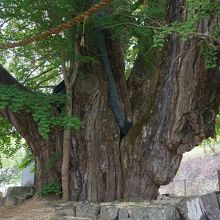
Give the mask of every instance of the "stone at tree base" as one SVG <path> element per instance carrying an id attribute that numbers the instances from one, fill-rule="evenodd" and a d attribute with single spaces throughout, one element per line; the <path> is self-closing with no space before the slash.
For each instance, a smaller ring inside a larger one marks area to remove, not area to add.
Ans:
<path id="1" fill-rule="evenodd" d="M 137 220 L 159 220 L 180 220 L 180 217 L 178 212 L 176 208 L 168 204 L 167 205 L 159 206 L 160 205 L 148 207 L 136 207 L 128 208 L 129 217 L 132 219 Z"/>
<path id="2" fill-rule="evenodd" d="M 203 195 L 201 196 L 201 200 L 202 200 L 206 216 L 209 218 L 207 219 L 214 220 L 219 220 L 220 218 L 220 211 L 217 197 L 216 193 L 208 193 L 210 194 Z"/>
<path id="3" fill-rule="evenodd" d="M 30 199 L 34 194 L 34 189 L 31 185 L 30 187 L 26 186 L 17 186 L 15 187 L 9 187 L 7 190 L 6 197 L 8 196 L 13 197 L 21 201 L 23 201 L 27 199 Z"/>
<path id="4" fill-rule="evenodd" d="M 76 208 L 76 216 L 78 217 L 82 217 L 96 219 L 100 212 L 100 205 L 91 203 L 77 203 L 75 204 Z"/>
<path id="5" fill-rule="evenodd" d="M 62 201 L 57 201 L 53 202 L 49 205 L 52 207 L 56 209 L 59 208 L 64 208 L 62 209 L 68 208 L 66 209 L 71 208 L 75 209 L 75 207 L 74 203 L 70 201 L 71 202 L 65 202 L 65 203 Z"/>
<path id="6" fill-rule="evenodd" d="M 118 216 L 118 214 L 119 208 L 113 205 L 107 205 L 103 204 L 102 206 L 101 204 L 100 219 L 101 220 L 116 220 Z"/>
<path id="7" fill-rule="evenodd" d="M 220 218 L 220 211 L 218 202 L 217 198 L 216 193 L 212 193 L 197 197 L 196 196 L 185 198 L 178 204 L 178 208 L 181 215 L 182 216 L 187 220 L 191 220 L 195 219 L 202 220 L 219 220 Z"/>
<path id="8" fill-rule="evenodd" d="M 4 205 L 4 199 L 1 195 L 0 198 L 0 207 Z"/>
<path id="9" fill-rule="evenodd" d="M 18 204 L 22 202 L 27 199 L 31 198 L 33 196 L 34 192 L 34 191 L 33 187 L 29 187 L 17 186 L 15 187 L 9 187 L 6 194 L 6 197 L 2 198 L 0 198 L 0 207 L 1 205 L 8 206 L 13 206 Z M 2 201 L 4 201 L 3 204 L 2 204 Z"/>
<path id="10" fill-rule="evenodd" d="M 220 191 L 217 191 L 216 193 L 217 199 L 219 206 L 220 208 Z"/>
<path id="11" fill-rule="evenodd" d="M 129 205 L 129 202 L 127 206 L 128 207 L 120 207 L 120 203 L 117 207 L 117 205 L 110 205 L 106 206 L 101 204 L 101 208 L 100 219 L 103 220 L 146 220 L 180 220 L 180 217 L 178 211 L 175 206 L 169 205 L 171 204 L 161 205 L 156 204 L 158 205 L 141 204 L 137 203 L 136 205 Z"/>
<path id="12" fill-rule="evenodd" d="M 83 220 L 220 220 L 218 213 L 220 213 L 219 206 L 216 193 L 212 193 L 203 196 L 199 196 L 175 198 L 170 197 L 162 200 L 157 200 L 149 202 L 142 202 L 106 203 L 97 204 L 91 203 L 76 203 L 60 204 L 56 206 L 56 210 L 67 210 L 64 216 L 57 215 L 52 220 L 64 220 L 68 219 Z M 76 215 L 72 214 L 72 209 L 73 211 L 75 206 Z M 69 210 L 71 210 L 69 214 Z"/>
<path id="13" fill-rule="evenodd" d="M 183 198 L 185 199 L 181 200 L 177 207 L 180 213 L 180 214 L 184 220 L 192 220 L 196 219 L 200 220 L 201 219 L 205 219 L 205 215 L 204 211 L 203 204 L 200 197 L 194 196 L 193 197 Z"/>
<path id="14" fill-rule="evenodd" d="M 95 219 L 87 218 L 76 217 L 70 216 L 64 216 L 60 217 L 56 216 L 55 217 L 51 217 L 50 220 L 69 220 L 67 219 L 72 220 L 93 220 Z"/>
<path id="15" fill-rule="evenodd" d="M 69 220 L 67 219 L 72 220 L 70 219 L 75 220 L 95 220 L 98 218 L 94 219 L 90 218 L 86 218 L 82 217 L 83 218 L 79 217 L 65 217 L 65 220 Z"/>
<path id="16" fill-rule="evenodd" d="M 57 217 L 68 216 L 76 216 L 76 208 L 73 203 L 66 203 L 57 205 L 56 206 L 55 210 L 56 214 Z"/>
<path id="17" fill-rule="evenodd" d="M 13 206 L 18 204 L 19 202 L 20 201 L 16 198 L 9 195 L 10 196 L 6 196 L 4 199 L 4 206 L 8 207 L 9 206 Z"/>
<path id="18" fill-rule="evenodd" d="M 72 207 L 72 210 L 71 208 L 67 209 L 66 208 L 64 209 L 60 208 L 62 209 L 56 209 L 56 216 L 61 216 L 59 217 L 64 216 L 66 217 L 67 216 L 75 216 L 75 211 Z"/>
<path id="19" fill-rule="evenodd" d="M 124 208 L 120 208 L 119 211 L 118 215 L 118 219 L 123 219 L 124 220 L 128 218 L 129 217 L 128 210 L 129 209 Z"/>

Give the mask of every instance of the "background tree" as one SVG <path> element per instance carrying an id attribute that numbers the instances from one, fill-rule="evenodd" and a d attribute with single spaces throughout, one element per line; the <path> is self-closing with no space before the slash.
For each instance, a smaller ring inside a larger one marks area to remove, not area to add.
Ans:
<path id="1" fill-rule="evenodd" d="M 219 3 L 215 1 L 178 0 L 170 1 L 137 1 L 121 0 L 112 2 L 110 6 L 102 10 L 107 16 L 102 17 L 95 15 L 91 16 L 86 22 L 84 47 L 80 47 L 80 56 L 74 52 L 74 46 L 80 44 L 80 36 L 74 44 L 73 33 L 83 36 L 83 25 L 69 29 L 63 33 L 30 45 L 2 52 L 1 61 L 17 79 L 13 78 L 1 65 L 0 72 L 0 83 L 17 86 L 10 92 L 18 96 L 0 96 L 3 116 L 8 119 L 25 139 L 35 158 L 37 181 L 37 190 L 41 191 L 47 183 L 54 183 L 61 178 L 61 162 L 58 156 L 51 160 L 62 151 L 63 141 L 63 129 L 59 126 L 53 126 L 62 124 L 52 117 L 58 114 L 59 119 L 59 110 L 52 111 L 48 116 L 57 122 L 44 124 L 34 113 L 37 109 L 29 107 L 29 111 L 24 111 L 28 107 L 23 105 L 14 111 L 11 99 L 15 101 L 24 96 L 17 89 L 27 93 L 31 90 L 37 92 L 42 91 L 46 93 L 39 100 L 35 97 L 36 103 L 49 103 L 55 106 L 58 99 L 51 101 L 47 88 L 60 80 L 62 71 L 62 51 L 65 51 L 65 59 L 67 72 L 73 72 L 72 60 L 79 61 L 78 74 L 73 87 L 73 114 L 79 116 L 82 122 L 81 129 L 76 133 L 71 133 L 70 183 L 70 197 L 74 200 L 102 201 L 151 199 L 156 197 L 160 185 L 168 184 L 175 176 L 182 158 L 183 153 L 190 150 L 204 139 L 214 135 L 215 116 L 219 105 L 216 79 L 219 71 L 215 70 L 216 62 L 216 52 L 219 41 Z M 0 42 L 16 40 L 44 31 L 72 18 L 93 5 L 95 1 L 63 1 L 40 1 L 36 4 L 27 0 L 23 1 L 5 1 L 0 2 L 2 27 Z M 105 74 L 105 66 L 100 63 L 100 55 L 95 44 L 97 29 L 105 29 L 105 44 L 116 84 L 120 105 L 127 120 L 132 122 L 133 126 L 126 136 L 122 135 L 108 102 L 108 85 Z M 48 165 L 48 161 L 53 161 L 52 165 Z M 211 71 L 206 69 L 212 67 Z M 4 92 L 6 88 L 2 87 Z"/>

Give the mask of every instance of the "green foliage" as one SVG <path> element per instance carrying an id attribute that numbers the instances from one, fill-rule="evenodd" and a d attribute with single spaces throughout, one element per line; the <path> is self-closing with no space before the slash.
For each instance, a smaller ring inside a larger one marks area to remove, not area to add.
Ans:
<path id="1" fill-rule="evenodd" d="M 212 153 L 216 153 L 215 148 L 216 144 L 220 143 L 219 142 L 218 138 L 209 138 L 204 140 L 203 140 L 202 144 L 199 146 L 202 147 L 206 152 L 206 150 L 210 150 Z"/>
<path id="2" fill-rule="evenodd" d="M 16 131 L 14 127 L 8 122 L 8 120 L 0 116 L 0 157 L 0 169 L 2 166 L 2 158 L 4 157 L 8 158 L 13 156 L 20 148 L 25 146 L 25 143 L 22 138 Z"/>
<path id="3" fill-rule="evenodd" d="M 8 121 L 6 118 L 0 117 L 0 125 L 1 123 L 0 130 L 0 168 L 7 169 L 14 169 L 14 167 L 19 167 L 20 170 L 24 169 L 27 166 L 33 162 L 33 156 L 27 146 L 25 142 L 16 130 Z M 11 175 L 11 176 L 8 180 L 16 179 L 16 180 L 20 179 L 18 177 L 20 175 L 20 171 L 18 171 L 18 175 Z M 23 157 L 24 155 L 23 150 L 25 150 L 26 154 L 24 158 Z"/>
<path id="4" fill-rule="evenodd" d="M 61 80 L 61 50 L 65 55 L 65 59 L 67 63 L 68 71 L 71 70 L 71 61 L 76 60 L 80 62 L 96 62 L 93 57 L 85 56 L 74 56 L 73 33 L 77 33 L 79 37 L 82 35 L 82 24 L 79 24 L 61 34 L 27 46 L 5 51 L 1 51 L 0 58 L 0 62 L 8 68 L 20 82 L 35 91 L 34 93 L 28 93 L 20 91 L 15 88 L 0 88 L 0 108 L 8 107 L 15 111 L 24 111 L 31 112 L 35 121 L 37 122 L 40 134 L 46 139 L 50 130 L 53 126 L 62 126 L 66 128 L 78 129 L 80 125 L 78 118 L 64 116 L 64 113 L 54 117 L 53 107 L 55 104 L 64 105 L 65 101 L 64 97 L 39 93 L 40 90 L 45 92 L 45 88 L 52 86 Z M 93 40 L 92 36 L 96 28 L 108 28 L 113 35 L 113 39 L 120 39 L 124 49 L 126 57 L 126 77 L 129 78 L 132 67 L 138 54 L 144 57 L 149 69 L 153 69 L 156 59 L 155 52 L 158 47 L 163 47 L 169 34 L 175 34 L 184 39 L 188 39 L 197 36 L 197 31 L 198 23 L 214 13 L 220 14 L 220 5 L 218 1 L 200 0 L 186 0 L 188 18 L 171 24 L 167 24 L 165 17 L 167 1 L 163 0 L 159 1 L 149 0 L 147 7 L 135 0 L 119 0 L 113 1 L 111 5 L 113 13 L 109 13 L 109 7 L 104 9 L 107 15 L 101 19 L 96 13 L 86 21 L 86 38 L 89 42 Z M 0 5 L 0 27 L 2 23 L 0 39 L 0 43 L 8 41 L 14 41 L 28 37 L 49 29 L 68 20 L 86 10 L 97 1 L 76 1 L 64 0 L 44 1 L 16 0 L 12 1 L 8 0 L 1 0 Z M 211 41 L 201 43 L 203 53 L 206 60 L 207 67 L 214 67 L 215 63 L 215 52 Z M 9 147 L 10 140 L 9 135 L 15 129 L 11 127 L 4 130 L 4 121 L 0 135 L 5 138 L 0 139 L 0 147 L 4 145 L 5 152 Z M 220 37 L 220 30 L 218 26 L 213 25 L 210 29 L 210 39 Z M 17 146 L 20 146 L 19 137 L 15 137 L 18 142 Z M 7 151 L 12 152 L 13 148 Z"/>
<path id="5" fill-rule="evenodd" d="M 200 146 L 205 150 L 209 149 L 210 150 L 214 153 L 216 153 L 216 148 L 219 148 L 216 146 L 219 146 L 220 142 L 220 125 L 219 123 L 220 119 L 220 115 L 218 114 L 217 113 L 216 118 L 215 131 L 216 133 L 214 138 L 211 138 L 211 137 L 207 139 L 203 140 L 202 144 Z"/>
<path id="6" fill-rule="evenodd" d="M 208 68 L 214 68 L 216 67 L 217 55 L 216 57 L 217 51 L 214 47 L 213 47 L 209 45 L 203 45 L 205 46 L 201 47 L 202 51 L 202 53 L 205 59 L 207 69 Z"/>
<path id="7" fill-rule="evenodd" d="M 23 145 L 21 136 L 19 135 L 18 134 L 16 131 L 6 119 L 2 117 L 0 117 L 0 125 L 1 123 L 0 130 L 0 151 L 5 154 L 9 156 L 13 155 L 17 150 L 18 149 L 19 149 L 21 145 Z M 14 143 L 12 146 L 11 142 L 11 140 L 12 138 Z"/>
<path id="8" fill-rule="evenodd" d="M 207 18 L 216 10 L 217 12 L 220 7 L 218 1 L 202 0 L 187 0 L 187 3 L 189 16 L 198 17 L 196 18 L 201 19 Z"/>
<path id="9" fill-rule="evenodd" d="M 32 153 L 31 152 L 28 148 L 25 148 L 25 152 L 26 152 L 24 157 L 20 163 L 18 165 L 19 169 L 22 170 L 33 163 L 34 162 L 34 158 Z"/>
<path id="10" fill-rule="evenodd" d="M 60 125 L 74 130 L 80 128 L 80 123 L 78 118 L 74 117 L 68 117 L 64 115 L 63 116 L 59 115 L 58 117 L 54 116 L 54 106 L 58 105 L 60 106 L 64 105 L 65 101 L 65 96 L 61 94 L 48 94 L 46 95 L 42 93 L 34 93 L 23 91 L 19 89 L 14 86 L 0 85 L 0 109 L 8 108 L 15 112 L 21 111 L 32 112 L 33 118 L 37 123 L 39 132 L 43 138 L 47 139 L 49 131 L 50 131 L 51 127 Z"/>
<path id="11" fill-rule="evenodd" d="M 209 33 L 202 34 L 198 29 L 199 22 L 200 23 L 206 19 L 209 19 L 210 15 L 220 15 L 219 10 L 220 12 L 220 5 L 218 1 L 200 0 L 186 0 L 187 15 L 187 19 L 183 18 L 182 20 L 161 26 L 159 29 L 155 29 L 155 34 L 153 37 L 153 47 L 163 47 L 168 36 L 172 34 L 175 34 L 184 40 L 185 39 L 197 38 L 203 54 L 205 59 L 207 68 L 212 68 L 216 66 L 216 52 L 217 50 L 214 44 L 215 39 L 219 39 L 220 27 L 214 23 L 212 25 L 209 29 Z"/>
<path id="12" fill-rule="evenodd" d="M 11 73 L 13 73 L 17 80 L 33 90 L 40 90 L 47 91 L 61 80 L 61 66 L 62 64 L 61 55 L 62 51 L 65 55 L 66 62 L 69 62 L 73 60 L 77 60 L 81 62 L 94 62 L 94 58 L 87 56 L 82 56 L 76 57 L 74 53 L 73 32 L 79 32 L 79 37 L 82 33 L 82 25 L 76 26 L 62 33 L 34 44 L 5 51 L 6 50 L 1 51 L 0 58 L 0 63 L 4 65 L 9 71 Z M 89 2 L 84 4 L 80 1 L 75 1 L 74 4 L 70 0 L 54 1 L 46 1 L 40 0 L 36 2 L 28 0 L 21 1 L 19 0 L 12 1 L 6 0 L 2 0 L 0 3 L 0 27 L 4 23 L 3 28 L 1 28 L 0 43 L 11 41 L 17 41 L 47 30 L 72 18 L 72 17 L 85 10 L 93 4 L 93 2 Z"/>
<path id="13" fill-rule="evenodd" d="M 126 52 L 126 57 L 125 66 L 126 64 L 125 73 L 126 79 L 128 79 L 130 75 L 133 65 L 134 62 L 138 54 L 138 48 L 137 43 L 138 43 L 136 38 L 134 37 L 132 37 L 129 42 L 129 46 Z"/>
<path id="14" fill-rule="evenodd" d="M 58 126 L 58 125 L 62 126 L 67 129 L 70 128 L 74 130 L 76 130 L 80 128 L 80 122 L 79 118 L 75 117 L 72 117 L 64 115 L 62 116 L 58 116 L 54 118 L 53 119 L 52 123 L 54 126 Z"/>
<path id="15" fill-rule="evenodd" d="M 127 79 L 128 78 L 135 60 L 138 54 L 144 57 L 146 62 L 150 69 L 155 66 L 155 50 L 152 46 L 153 38 L 153 29 L 162 26 L 165 22 L 166 0 L 157 1 L 151 0 L 148 1 L 148 7 L 146 7 L 141 3 L 137 1 L 131 0 L 121 0 L 117 1 L 113 1 L 111 5 L 113 13 L 109 14 L 108 9 L 104 10 L 106 16 L 100 17 L 95 14 L 88 20 L 86 25 L 87 29 L 86 36 L 92 39 L 94 29 L 101 28 L 105 28 L 109 30 L 112 36 L 113 40 L 120 41 L 125 53 L 126 58 L 125 59 L 126 69 L 125 74 Z"/>
<path id="16" fill-rule="evenodd" d="M 216 135 L 217 133 L 216 138 L 219 143 L 220 141 L 220 122 L 219 124 L 220 118 L 220 114 L 217 114 L 216 117 L 216 123 L 217 121 L 216 126 Z"/>
<path id="17" fill-rule="evenodd" d="M 166 24 L 165 18 L 167 2 L 166 0 L 157 1 L 153 0 L 149 0 L 146 8 L 140 1 L 132 0 L 118 0 L 111 3 L 113 13 L 109 14 L 108 7 L 105 9 L 107 16 L 100 19 L 96 14 L 90 17 L 86 23 L 86 36 L 87 40 L 92 39 L 95 27 L 108 28 L 117 40 L 120 38 L 127 56 L 126 75 L 129 76 L 131 68 L 136 57 L 137 53 L 147 56 L 146 62 L 150 66 L 154 66 L 155 54 L 155 47 L 163 47 L 167 36 L 172 33 L 176 33 L 184 39 L 193 37 L 196 33 L 199 21 L 215 13 L 220 14 L 220 5 L 218 1 L 200 0 L 187 0 L 186 3 L 188 16 L 187 20 L 182 20 L 178 22 L 170 24 Z M 65 52 L 66 60 L 70 61 L 75 59 L 81 62 L 95 62 L 94 58 L 85 56 L 76 57 L 74 54 L 74 47 L 72 39 L 73 32 L 77 32 L 80 38 L 82 34 L 82 23 L 68 30 L 63 33 L 44 40 L 35 44 L 7 51 L 3 51 L 0 57 L 0 62 L 7 66 L 10 72 L 14 72 L 18 80 L 25 83 L 28 87 L 36 89 L 51 86 L 60 80 L 61 51 Z M 19 40 L 35 34 L 49 29 L 70 19 L 74 16 L 91 7 L 96 1 L 74 1 L 74 5 L 70 0 L 54 1 L 46 1 L 40 0 L 37 2 L 28 0 L 18 1 L 2 0 L 0 4 L 0 21 L 4 22 L 4 27 L 1 31 L 0 42 Z M 217 25 L 213 25 L 210 30 L 210 36 L 219 37 L 220 30 Z M 6 65 L 9 60 L 11 65 Z M 131 48 L 135 49 L 131 53 Z"/>
<path id="18" fill-rule="evenodd" d="M 19 180 L 21 176 L 21 173 L 18 168 L 12 167 L 14 168 L 1 168 L 0 171 L 0 187 L 1 185 L 3 186 L 7 184 L 13 184 L 11 183 L 15 184 L 18 183 Z"/>
<path id="19" fill-rule="evenodd" d="M 61 183 L 58 181 L 54 181 L 56 182 L 49 182 L 45 184 L 42 188 L 41 192 L 38 194 L 42 197 L 45 197 L 51 194 L 59 195 L 62 194 L 61 187 Z"/>
<path id="20" fill-rule="evenodd" d="M 21 160 L 23 159 L 24 155 L 24 151 L 21 145 L 21 148 L 16 151 L 14 151 L 14 149 L 12 154 L 9 150 L 9 156 L 6 151 L 6 154 L 2 153 L 4 152 L 4 149 L 0 149 L 0 159 L 2 167 L 0 169 L 0 185 L 11 184 L 20 184 L 21 178 L 21 173 L 22 175 L 21 169 L 18 168 L 18 166 Z M 12 139 L 11 147 L 13 148 L 14 144 L 14 142 Z"/>
<path id="21" fill-rule="evenodd" d="M 160 48 L 164 47 L 165 43 L 165 41 L 168 35 L 171 34 L 171 28 L 169 26 L 165 25 L 161 30 L 154 30 L 153 43 L 153 47 L 158 48 Z"/>
<path id="22" fill-rule="evenodd" d="M 152 48 L 152 39 L 153 33 L 152 28 L 157 28 L 165 23 L 166 0 L 157 1 L 149 0 L 147 8 L 137 1 L 131 0 L 112 1 L 111 7 L 113 7 L 113 12 L 110 16 L 108 12 L 108 6 L 106 12 L 107 16 L 100 19 L 95 13 L 86 23 L 86 40 L 92 40 L 94 29 L 98 27 L 109 29 L 115 38 L 120 39 L 127 54 L 127 66 L 126 75 L 129 76 L 131 67 L 138 52 L 148 57 L 146 60 L 148 64 L 154 66 L 154 62 L 155 54 Z M 73 32 L 77 32 L 79 37 L 82 35 L 82 24 L 79 24 L 61 34 L 57 35 L 34 44 L 6 51 L 2 51 L 0 55 L 0 62 L 6 66 L 8 70 L 14 74 L 18 80 L 30 88 L 36 90 L 41 90 L 49 87 L 60 81 L 61 63 L 61 51 L 64 52 L 66 61 L 77 60 L 81 62 L 95 62 L 94 58 L 87 56 L 82 56 L 76 57 L 74 54 L 74 47 L 72 39 Z M 2 0 L 0 4 L 0 9 L 2 12 L 0 15 L 0 21 L 4 22 L 4 28 L 1 30 L 0 43 L 8 41 L 15 41 L 49 29 L 70 19 L 74 16 L 91 7 L 96 1 L 74 1 L 74 5 L 70 0 L 54 1 L 45 1 L 41 0 L 37 2 L 26 0 L 22 1 L 16 0 L 14 1 Z M 133 52 L 128 48 L 136 48 Z M 136 39 L 134 47 L 134 39 Z"/>

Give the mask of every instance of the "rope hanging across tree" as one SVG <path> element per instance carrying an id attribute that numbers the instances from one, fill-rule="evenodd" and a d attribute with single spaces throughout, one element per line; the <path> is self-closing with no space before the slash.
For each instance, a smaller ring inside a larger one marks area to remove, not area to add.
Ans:
<path id="1" fill-rule="evenodd" d="M 20 41 L 2 44 L 0 44 L 0 49 L 6 49 L 18 47 L 28 45 L 26 44 L 31 44 L 31 43 L 40 41 L 55 34 L 57 34 L 72 27 L 72 26 L 85 20 L 94 13 L 112 1 L 113 0 L 101 0 L 101 1 L 93 6 L 82 14 L 78 16 L 77 16 L 70 20 L 57 26 L 57 27 L 51 29 L 40 33 L 34 36 L 24 39 Z"/>

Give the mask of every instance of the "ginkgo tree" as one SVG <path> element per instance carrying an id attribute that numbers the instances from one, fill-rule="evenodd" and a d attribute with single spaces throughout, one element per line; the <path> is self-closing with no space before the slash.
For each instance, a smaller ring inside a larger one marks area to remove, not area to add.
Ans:
<path id="1" fill-rule="evenodd" d="M 183 154 L 201 143 L 203 139 L 215 135 L 215 119 L 219 105 L 218 91 L 219 63 L 219 1 L 176 0 L 158 1 L 125 0 L 115 1 L 82 19 L 74 25 L 64 30 L 38 40 L 38 36 L 82 14 L 99 1 L 58 0 L 52 1 L 14 1 L 2 0 L 0 4 L 1 33 L 0 40 L 1 55 L 0 78 L 0 112 L 26 141 L 34 157 L 36 166 L 37 191 L 45 193 L 45 188 L 53 187 L 55 195 L 62 187 L 63 199 L 97 201 L 130 200 L 152 199 L 157 196 L 160 185 L 168 184 L 174 177 L 179 167 Z M 22 41 L 31 37 L 37 40 L 29 44 L 25 44 L 20 47 L 5 49 L 4 44 Z M 65 85 L 59 94 L 54 94 L 51 89 L 63 79 Z M 64 158 L 64 152 L 70 153 Z M 63 183 L 63 173 L 66 179 Z"/>

